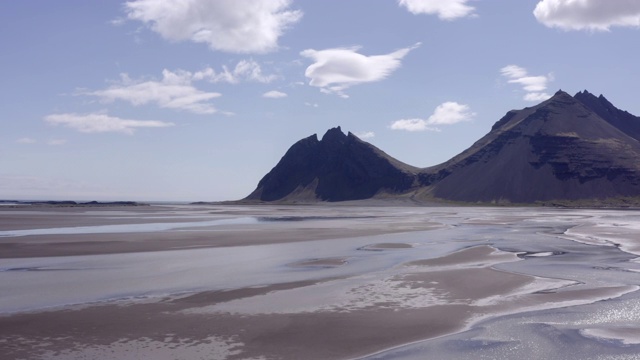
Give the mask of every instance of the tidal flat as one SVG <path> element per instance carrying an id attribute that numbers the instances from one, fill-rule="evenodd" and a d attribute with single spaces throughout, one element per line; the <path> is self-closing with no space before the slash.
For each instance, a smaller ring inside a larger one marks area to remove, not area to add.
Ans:
<path id="1" fill-rule="evenodd" d="M 287 206 L 283 205 L 181 205 L 93 208 L 23 206 L 0 208 L 0 359 L 83 359 L 90 358 L 147 359 L 511 359 L 515 358 L 610 359 L 637 359 L 640 352 L 640 263 L 640 211 L 537 208 L 384 206 L 367 204 Z"/>

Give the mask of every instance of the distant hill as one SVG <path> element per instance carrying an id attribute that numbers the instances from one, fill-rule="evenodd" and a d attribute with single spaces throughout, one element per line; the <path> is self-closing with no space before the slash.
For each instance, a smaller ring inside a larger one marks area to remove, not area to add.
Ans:
<path id="1" fill-rule="evenodd" d="M 585 90 L 573 96 L 559 90 L 553 97 L 535 106 L 509 112 L 494 124 L 490 132 L 464 151 L 443 164 L 427 168 L 416 168 L 396 160 L 374 146 L 350 134 L 344 135 L 339 127 L 331 129 L 319 140 L 313 135 L 294 144 L 275 167 L 260 180 L 256 189 L 244 201 L 288 202 L 337 201 L 400 197 L 420 201 L 450 201 L 470 203 L 505 203 L 594 202 L 611 199 L 640 197 L 640 118 L 617 108 L 601 95 L 597 97 Z"/>

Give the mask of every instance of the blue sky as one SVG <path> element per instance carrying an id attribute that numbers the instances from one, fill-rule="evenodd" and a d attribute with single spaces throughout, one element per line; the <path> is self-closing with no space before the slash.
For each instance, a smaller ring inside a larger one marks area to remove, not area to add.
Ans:
<path id="1" fill-rule="evenodd" d="M 639 116 L 640 0 L 375 0 L 236 0 L 38 1 L 0 1 L 0 100 L 0 199 L 157 200 L 226 200 L 246 197 L 295 141 L 339 125 L 402 161 L 420 167 L 437 165 L 465 149 L 486 133 L 507 111 L 537 104 L 561 88 L 571 94 L 585 89 L 605 96 L 617 106 Z"/>

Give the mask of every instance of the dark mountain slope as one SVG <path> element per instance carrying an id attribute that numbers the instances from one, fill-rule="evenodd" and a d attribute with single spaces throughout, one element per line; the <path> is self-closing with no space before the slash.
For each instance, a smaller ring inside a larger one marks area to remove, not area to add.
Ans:
<path id="1" fill-rule="evenodd" d="M 400 193 L 408 190 L 413 186 L 418 169 L 396 160 L 374 146 L 361 140 L 351 133 L 344 135 L 339 127 L 328 130 L 320 142 L 315 135 L 299 141 L 290 148 L 276 166 L 266 175 L 260 181 L 256 190 L 245 199 L 250 200 L 272 201 L 279 200 L 314 200 L 335 201 L 354 200 L 370 198 L 380 192 Z"/>
<path id="2" fill-rule="evenodd" d="M 470 202 L 504 202 L 527 203 L 545 200 L 599 198 L 640 195 L 640 167 L 637 161 L 640 157 L 640 143 L 604 119 L 580 101 L 564 92 L 560 91 L 550 99 L 536 106 L 518 111 L 512 111 L 495 124 L 490 133 L 478 141 L 470 148 L 444 164 L 425 170 L 420 176 L 424 185 L 433 185 L 432 194 L 438 198 Z"/>

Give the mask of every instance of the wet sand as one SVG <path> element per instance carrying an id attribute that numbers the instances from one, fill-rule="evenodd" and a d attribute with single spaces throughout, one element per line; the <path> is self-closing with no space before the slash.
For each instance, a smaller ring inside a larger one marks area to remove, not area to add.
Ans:
<path id="1" fill-rule="evenodd" d="M 410 244 L 400 243 L 379 243 L 377 244 L 373 244 L 362 247 L 361 250 L 376 251 L 380 251 L 394 249 L 405 249 L 414 247 Z"/>
<path id="2" fill-rule="evenodd" d="M 448 346 L 445 339 L 473 339 L 492 322 L 506 322 L 519 330 L 521 338 L 541 336 L 535 329 L 507 321 L 518 314 L 529 314 L 533 322 L 569 308 L 576 321 L 554 325 L 567 334 L 578 334 L 596 356 L 638 351 L 638 332 L 626 320 L 599 322 L 591 317 L 597 308 L 605 309 L 607 299 L 637 300 L 637 264 L 634 256 L 608 244 L 585 244 L 583 238 L 567 229 L 584 229 L 611 217 L 621 238 L 628 239 L 634 227 L 619 224 L 635 224 L 640 214 L 633 212 L 538 211 L 528 210 L 482 209 L 326 207 L 184 207 L 89 211 L 11 210 L 0 221 L 0 293 L 12 295 L 0 301 L 0 359 L 63 359 L 107 358 L 274 359 L 425 358 L 477 358 L 482 347 Z M 140 232 L 12 236 L 8 232 L 19 229 L 109 225 L 114 224 L 141 224 Z M 188 227 L 158 231 L 145 231 L 143 224 L 268 216 L 268 221 Z M 495 334 L 490 342 L 485 334 L 484 343 L 495 343 L 492 358 L 508 358 L 508 344 Z M 38 295 L 43 299 L 32 303 L 22 301 Z M 610 347 L 612 339 L 621 339 L 619 347 Z M 17 311 L 19 302 L 32 305 Z M 21 216 L 29 226 L 18 226 Z"/>
<path id="3" fill-rule="evenodd" d="M 22 258 L 161 251 L 180 249 L 238 246 L 343 238 L 432 229 L 443 225 L 423 218 L 404 219 L 400 215 L 373 209 L 371 216 L 359 208 L 336 209 L 305 207 L 246 207 L 234 206 L 218 208 L 192 206 L 176 207 L 144 206 L 133 210 L 129 207 L 93 210 L 85 208 L 56 208 L 31 206 L 19 209 L 0 209 L 0 253 L 2 258 Z M 152 224 L 157 223 L 178 223 L 191 222 L 190 226 L 177 227 L 171 231 L 144 231 L 144 226 L 137 232 L 76 234 L 49 234 L 45 236 L 33 235 L 14 237 L 3 237 L 2 233 L 14 230 L 133 224 Z M 212 219 L 227 220 L 237 218 L 246 219 L 245 223 L 210 226 L 198 225 Z M 282 224 L 287 225 L 284 232 Z"/>
<path id="4" fill-rule="evenodd" d="M 293 267 L 298 267 L 302 268 L 309 267 L 335 267 L 343 265 L 347 263 L 348 259 L 346 258 L 323 258 L 321 259 L 312 259 L 296 262 L 289 265 Z"/>

